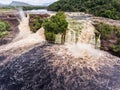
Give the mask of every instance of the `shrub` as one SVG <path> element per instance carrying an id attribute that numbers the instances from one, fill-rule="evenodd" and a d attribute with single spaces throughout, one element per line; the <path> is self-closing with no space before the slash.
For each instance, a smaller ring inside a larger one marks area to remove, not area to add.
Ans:
<path id="1" fill-rule="evenodd" d="M 112 53 L 118 56 L 120 56 L 120 45 L 112 45 L 111 47 L 111 51 L 114 52 Z"/>
<path id="2" fill-rule="evenodd" d="M 11 29 L 10 30 L 10 25 L 6 22 L 4 22 L 0 20 L 0 38 L 4 38 L 7 34 L 8 36 L 8 34 Z"/>
<path id="3" fill-rule="evenodd" d="M 30 19 L 33 19 L 31 20 L 30 21 L 30 25 L 31 31 L 35 33 L 35 32 L 39 31 L 37 30 L 41 28 L 43 23 L 43 19 L 39 16 L 34 16 L 30 15 Z"/>
<path id="4" fill-rule="evenodd" d="M 111 26 L 107 24 L 103 23 L 99 23 L 94 25 L 97 31 L 101 34 L 101 38 L 105 40 L 110 37 L 111 37 L 113 33 L 118 33 L 120 29 L 114 26 Z"/>
<path id="5" fill-rule="evenodd" d="M 94 25 L 96 29 L 99 33 L 100 35 L 101 33 L 101 39 L 103 42 L 102 43 L 103 45 L 100 47 L 104 50 L 106 47 L 110 49 L 107 51 L 109 51 L 113 54 L 117 56 L 120 56 L 120 38 L 119 40 L 120 34 L 120 28 L 119 28 L 115 26 L 110 25 L 103 23 L 99 23 L 95 25 Z M 104 42 L 105 43 L 106 43 L 108 44 L 104 46 Z M 115 42 L 110 42 L 111 40 Z M 96 34 L 97 36 L 97 33 Z"/>
<path id="6" fill-rule="evenodd" d="M 46 38 L 49 42 L 50 39 L 47 38 L 51 38 L 51 36 L 52 34 L 54 39 L 51 40 L 55 40 L 55 39 L 54 35 L 57 34 L 61 34 L 62 36 L 61 42 L 65 43 L 64 42 L 64 39 L 66 30 L 68 25 L 68 22 L 66 21 L 66 17 L 64 13 L 63 12 L 59 12 L 54 16 L 53 16 L 48 20 L 45 21 L 43 27 L 44 25 L 45 32 L 48 33 L 48 32 L 51 33 L 50 37 L 48 36 L 46 36 Z M 49 34 L 44 34 L 47 35 Z"/>
<path id="7" fill-rule="evenodd" d="M 54 43 L 55 41 L 55 34 L 52 32 L 45 31 L 46 40 L 49 42 L 50 42 Z"/>

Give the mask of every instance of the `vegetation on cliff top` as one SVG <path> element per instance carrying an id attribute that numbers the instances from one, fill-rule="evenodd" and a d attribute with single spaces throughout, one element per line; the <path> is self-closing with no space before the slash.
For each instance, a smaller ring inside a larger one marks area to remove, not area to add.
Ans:
<path id="1" fill-rule="evenodd" d="M 94 25 L 96 29 L 98 32 L 97 31 L 96 35 L 99 34 L 101 35 L 101 49 L 108 51 L 115 55 L 120 57 L 120 37 L 119 39 L 120 35 L 120 28 L 115 26 L 113 26 L 103 23 L 99 23 Z"/>
<path id="2" fill-rule="evenodd" d="M 120 21 L 120 0 L 60 0 L 52 4 L 48 7 L 48 10 L 59 11 L 69 11 L 67 12 L 71 11 L 75 12 L 77 11 L 89 13 L 93 14 L 97 16 L 99 16 L 115 19 L 119 19 Z"/>
<path id="3" fill-rule="evenodd" d="M 29 25 L 32 32 L 36 33 L 42 26 L 44 19 L 44 18 L 48 17 L 47 13 L 46 15 L 40 15 L 30 14 Z"/>
<path id="4" fill-rule="evenodd" d="M 10 30 L 10 25 L 6 22 L 0 20 L 0 38 L 4 38 L 7 34 L 8 36 L 8 34 L 11 29 Z"/>
<path id="5" fill-rule="evenodd" d="M 65 39 L 65 36 L 68 25 L 68 22 L 66 21 L 66 17 L 64 13 L 65 12 L 58 12 L 57 14 L 49 18 L 46 18 L 50 16 L 48 14 L 40 15 L 31 14 L 30 16 L 29 25 L 32 32 L 35 33 L 42 27 L 44 27 L 45 31 L 45 36 L 47 41 L 55 43 L 56 37 L 59 33 L 61 35 L 60 42 L 63 43 L 64 43 Z"/>

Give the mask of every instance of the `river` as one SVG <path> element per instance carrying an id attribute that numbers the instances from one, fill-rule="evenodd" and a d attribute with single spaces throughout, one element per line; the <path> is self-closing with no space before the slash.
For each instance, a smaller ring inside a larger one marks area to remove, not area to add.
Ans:
<path id="1" fill-rule="evenodd" d="M 32 9 L 34 10 L 29 10 L 25 11 L 26 13 L 31 14 L 48 14 L 55 13 L 53 11 L 49 11 L 46 9 L 37 9 L 39 10 Z"/>

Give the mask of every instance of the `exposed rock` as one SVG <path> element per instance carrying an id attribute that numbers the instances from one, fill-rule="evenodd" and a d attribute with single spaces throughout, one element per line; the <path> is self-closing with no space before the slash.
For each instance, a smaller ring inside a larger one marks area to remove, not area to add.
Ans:
<path id="1" fill-rule="evenodd" d="M 22 55 L 13 57 L 9 62 L 1 66 L 0 67 L 0 90 L 119 90 L 120 86 L 120 59 L 111 55 L 105 52 L 103 57 L 102 55 L 99 59 L 90 58 L 92 57 L 80 58 L 74 58 L 71 54 L 67 53 L 67 49 L 60 45 L 44 44 L 45 45 L 40 45 L 23 54 Z"/>

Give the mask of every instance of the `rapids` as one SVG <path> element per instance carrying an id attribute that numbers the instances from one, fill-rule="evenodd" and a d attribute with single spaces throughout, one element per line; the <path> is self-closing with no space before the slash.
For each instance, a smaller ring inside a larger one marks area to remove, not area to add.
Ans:
<path id="1" fill-rule="evenodd" d="M 84 58 L 88 56 L 97 58 L 101 57 L 102 53 L 103 55 L 102 51 L 99 50 L 100 44 L 100 35 L 99 37 L 96 41 L 95 31 L 95 27 L 92 25 L 92 21 L 90 20 L 75 20 L 68 16 L 67 19 L 67 20 L 69 23 L 68 30 L 66 34 L 65 45 L 65 46 L 68 50 L 73 56 L 78 57 Z"/>
<path id="2" fill-rule="evenodd" d="M 30 30 L 29 23 L 29 14 L 26 16 L 25 17 L 23 10 L 22 12 L 21 8 L 19 12 L 21 17 L 20 23 L 18 27 L 19 29 L 19 33 L 11 43 L 4 45 L 0 47 L 0 52 L 7 51 L 13 49 L 15 49 L 23 47 L 24 49 L 24 47 L 28 47 L 32 45 L 34 46 L 34 45 L 38 43 L 46 41 L 45 40 L 44 33 L 44 29 L 43 28 L 39 29 L 36 33 L 32 33 Z"/>

